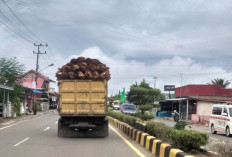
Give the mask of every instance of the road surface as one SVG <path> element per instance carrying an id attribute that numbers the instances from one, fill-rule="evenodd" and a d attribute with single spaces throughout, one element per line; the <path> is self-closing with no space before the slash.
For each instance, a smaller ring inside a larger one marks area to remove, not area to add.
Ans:
<path id="1" fill-rule="evenodd" d="M 149 157 L 152 156 L 151 153 L 146 150 L 138 144 L 130 139 L 117 129 L 112 126 L 109 127 L 109 136 L 105 138 L 62 138 L 57 136 L 57 121 L 59 117 L 57 112 L 53 111 L 55 112 L 50 112 L 37 118 L 23 121 L 0 128 L 0 156 L 5 157 L 47 157 L 45 156 L 54 157 L 94 157 L 132 157 L 145 156 Z M 119 136 L 118 133 L 122 135 L 125 139 Z"/>

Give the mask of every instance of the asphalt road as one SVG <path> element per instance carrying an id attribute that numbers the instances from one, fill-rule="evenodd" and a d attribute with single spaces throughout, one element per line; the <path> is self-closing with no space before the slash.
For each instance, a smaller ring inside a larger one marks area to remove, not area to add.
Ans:
<path id="1" fill-rule="evenodd" d="M 0 129 L 0 157 L 15 157 L 13 156 L 22 157 L 47 157 L 45 156 L 54 157 L 94 157 L 136 157 L 141 155 L 149 157 L 152 156 L 151 153 L 146 150 L 138 144 L 130 139 L 117 129 L 111 126 L 109 128 L 109 136 L 105 138 L 62 138 L 57 136 L 57 121 L 59 117 L 57 112 L 48 112 L 50 113 L 41 116 L 37 118 L 23 121 L 1 128 Z M 120 137 L 117 133 L 121 134 L 124 138 Z M 142 154 L 139 155 L 138 152 Z"/>

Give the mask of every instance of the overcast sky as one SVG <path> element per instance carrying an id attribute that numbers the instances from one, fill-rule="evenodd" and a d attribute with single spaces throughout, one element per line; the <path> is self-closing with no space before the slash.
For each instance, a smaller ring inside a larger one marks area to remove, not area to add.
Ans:
<path id="1" fill-rule="evenodd" d="M 57 68 L 68 62 L 71 58 L 81 56 L 96 58 L 109 66 L 112 78 L 109 82 L 109 95 L 118 93 L 123 87 L 128 91 L 131 84 L 135 82 L 140 82 L 143 78 L 153 86 L 155 82 L 153 77 L 156 76 L 156 87 L 163 90 L 163 86 L 169 84 L 179 86 L 181 85 L 181 74 L 183 72 L 182 85 L 193 84 L 200 84 L 209 83 L 212 79 L 221 78 L 232 81 L 232 64 L 231 60 L 232 38 L 232 1 L 224 0 L 217 1 L 215 0 L 155 0 L 146 1 L 136 0 L 127 0 L 123 1 L 111 0 L 90 0 L 86 1 L 74 0 L 48 0 L 33 1 L 25 0 L 4 0 L 8 5 L 26 27 L 26 28 L 18 21 L 2 1 L 0 1 L 0 57 L 7 57 L 16 56 L 20 61 L 26 65 L 27 70 L 35 69 L 36 63 L 36 56 L 32 51 L 37 49 L 32 43 L 48 43 L 49 46 L 40 50 L 47 50 L 47 55 L 41 55 L 39 62 L 41 72 L 50 77 L 51 79 L 56 80 L 55 75 Z M 44 69 L 48 64 L 55 63 L 55 66 Z M 57 89 L 56 84 L 51 85 Z"/>

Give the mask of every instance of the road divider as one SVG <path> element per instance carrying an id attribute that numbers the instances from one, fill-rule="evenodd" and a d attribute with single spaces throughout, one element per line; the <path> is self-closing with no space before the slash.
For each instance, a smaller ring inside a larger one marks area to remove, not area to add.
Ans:
<path id="1" fill-rule="evenodd" d="M 125 123 L 111 117 L 108 117 L 111 124 L 112 124 L 116 127 L 122 131 L 132 139 L 148 150 L 154 155 L 160 157 L 195 157 L 193 156 L 188 154 L 179 149 L 177 149 L 173 147 L 169 144 L 165 143 L 160 140 L 155 138 L 154 136 L 150 136 L 149 134 L 136 129 Z"/>
<path id="2" fill-rule="evenodd" d="M 25 142 L 30 139 L 29 138 L 28 136 L 27 138 L 26 138 L 14 145 L 16 147 L 17 147 L 24 142 Z"/>

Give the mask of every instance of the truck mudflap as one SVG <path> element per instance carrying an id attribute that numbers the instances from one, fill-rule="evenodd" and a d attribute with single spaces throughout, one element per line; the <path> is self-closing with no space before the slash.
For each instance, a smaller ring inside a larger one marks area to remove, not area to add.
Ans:
<path id="1" fill-rule="evenodd" d="M 79 137 L 104 137 L 108 136 L 108 121 L 106 118 L 103 122 L 96 125 L 93 125 L 86 122 L 81 122 L 77 124 L 73 124 L 65 125 L 64 121 L 63 123 L 61 117 L 58 122 L 58 136 L 61 137 L 66 137 L 70 138 L 75 137 L 81 138 Z"/>

